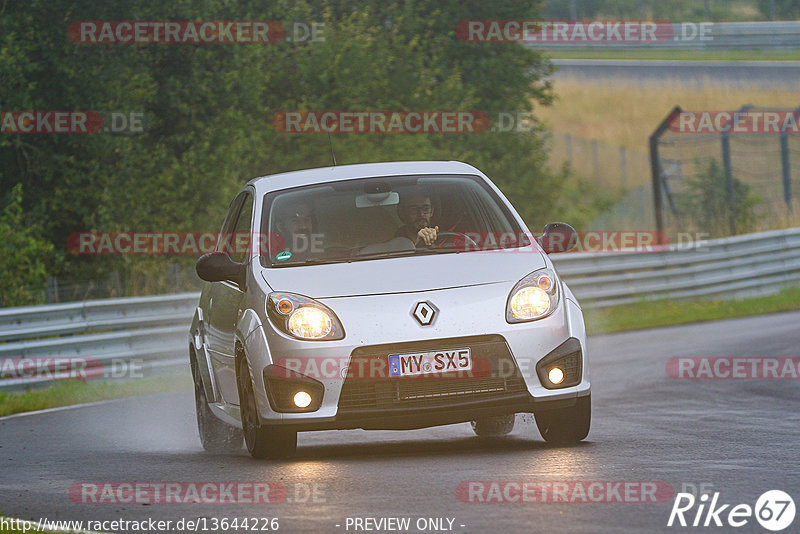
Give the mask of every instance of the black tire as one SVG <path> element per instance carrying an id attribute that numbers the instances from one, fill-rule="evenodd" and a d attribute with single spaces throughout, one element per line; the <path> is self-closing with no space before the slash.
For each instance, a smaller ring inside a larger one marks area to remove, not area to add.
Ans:
<path id="1" fill-rule="evenodd" d="M 237 357 L 237 382 L 239 390 L 241 415 L 245 445 L 253 458 L 260 459 L 274 459 L 290 457 L 296 452 L 297 442 L 297 432 L 284 426 L 268 425 L 261 425 L 259 420 L 251 376 L 245 357 Z"/>
<path id="2" fill-rule="evenodd" d="M 478 436 L 485 437 L 494 437 L 506 435 L 513 430 L 515 422 L 515 414 L 509 414 L 498 416 L 490 416 L 478 419 L 471 422 L 472 429 Z"/>
<path id="3" fill-rule="evenodd" d="M 591 421 L 591 396 L 578 397 L 575 406 L 543 411 L 535 414 L 536 425 L 545 441 L 553 443 L 574 443 L 585 439 L 589 432 Z"/>
<path id="4" fill-rule="evenodd" d="M 194 385 L 196 413 L 199 436 L 204 449 L 213 453 L 229 453 L 241 450 L 243 442 L 242 434 L 240 430 L 218 419 L 209 408 L 205 392 L 193 352 L 191 364 Z"/>

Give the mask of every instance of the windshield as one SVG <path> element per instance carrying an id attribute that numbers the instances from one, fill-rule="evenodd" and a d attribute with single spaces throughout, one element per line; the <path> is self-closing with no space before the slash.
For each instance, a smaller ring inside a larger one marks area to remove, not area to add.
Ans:
<path id="1" fill-rule="evenodd" d="M 273 192 L 266 195 L 261 229 L 269 244 L 262 249 L 261 261 L 264 266 L 277 267 L 369 260 L 407 255 L 453 253 L 531 245 L 507 208 L 487 185 L 477 176 L 426 175 L 422 176 L 381 177 L 335 182 Z"/>

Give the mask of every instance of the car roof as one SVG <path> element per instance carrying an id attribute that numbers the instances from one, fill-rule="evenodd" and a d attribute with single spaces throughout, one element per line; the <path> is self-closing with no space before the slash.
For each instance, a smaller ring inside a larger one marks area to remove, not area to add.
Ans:
<path id="1" fill-rule="evenodd" d="M 258 195 L 273 191 L 306 185 L 319 184 L 343 180 L 383 176 L 419 175 L 432 174 L 467 174 L 484 176 L 479 170 L 468 164 L 456 161 L 399 161 L 390 162 L 344 165 L 301 170 L 282 173 L 255 178 L 247 184 L 254 186 Z"/>

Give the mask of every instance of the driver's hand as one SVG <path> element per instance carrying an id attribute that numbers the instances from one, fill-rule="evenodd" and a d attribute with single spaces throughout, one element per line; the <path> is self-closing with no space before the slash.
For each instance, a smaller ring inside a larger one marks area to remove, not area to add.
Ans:
<path id="1" fill-rule="evenodd" d="M 429 227 L 423 228 L 418 232 L 418 242 L 423 241 L 426 245 L 430 245 L 434 244 L 437 238 L 438 226 L 432 228 Z"/>

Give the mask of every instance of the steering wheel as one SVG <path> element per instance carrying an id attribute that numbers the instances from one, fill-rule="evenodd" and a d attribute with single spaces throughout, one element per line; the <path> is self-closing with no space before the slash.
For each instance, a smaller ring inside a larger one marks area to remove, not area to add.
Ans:
<path id="1" fill-rule="evenodd" d="M 434 245 L 439 246 L 450 240 L 452 247 L 455 237 L 459 237 L 463 238 L 463 247 L 466 251 L 468 243 L 470 248 L 480 249 L 480 247 L 477 242 L 465 233 L 459 232 L 452 232 L 446 231 L 444 232 L 438 232 L 436 240 L 434 241 Z M 457 248 L 454 245 L 453 248 Z"/>

